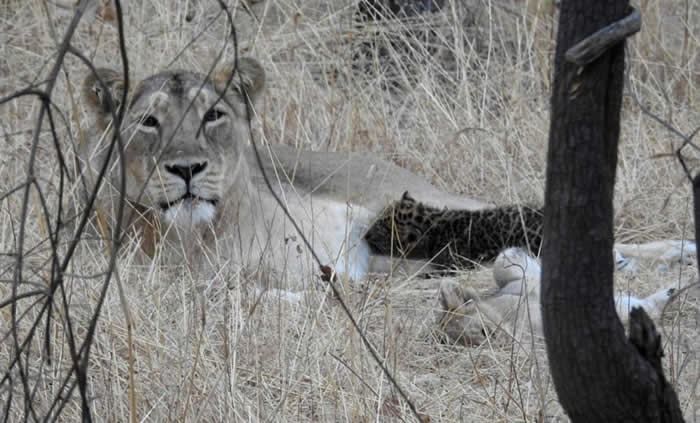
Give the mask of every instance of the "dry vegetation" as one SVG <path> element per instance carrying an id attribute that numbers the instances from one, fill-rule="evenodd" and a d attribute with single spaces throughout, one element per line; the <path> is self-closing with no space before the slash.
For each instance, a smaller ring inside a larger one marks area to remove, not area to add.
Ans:
<path id="1" fill-rule="evenodd" d="M 445 1 L 444 12 L 390 25 L 360 27 L 353 23 L 354 1 L 265 0 L 252 4 L 253 17 L 241 7 L 234 8 L 242 52 L 262 60 L 269 78 L 258 131 L 269 141 L 328 151 L 373 151 L 425 176 L 439 187 L 495 203 L 542 203 L 554 29 L 548 3 Z M 335 301 L 320 290 L 296 306 L 275 302 L 251 303 L 245 291 L 246 282 L 233 275 L 203 281 L 181 269 L 134 264 L 132 246 L 126 245 L 118 265 L 123 301 L 113 280 L 99 320 L 89 363 L 89 396 L 96 421 L 413 421 L 410 411 L 371 358 Z M 441 344 L 435 326 L 435 289 L 441 281 L 397 275 L 346 286 L 347 300 L 360 325 L 421 413 L 432 421 L 567 421 L 553 393 L 542 339 L 519 343 L 501 337 L 473 349 Z M 688 135 L 700 124 L 700 4 L 694 1 L 642 0 L 643 32 L 629 44 L 627 85 L 616 199 L 617 240 L 639 242 L 662 238 L 692 238 L 692 197 L 680 165 L 668 155 L 681 141 L 643 114 L 634 98 Z M 229 60 L 233 54 L 222 15 L 212 24 L 217 11 L 216 1 L 193 1 L 193 20 L 167 0 L 131 0 L 126 15 L 126 41 L 133 78 L 138 79 L 171 66 L 205 71 L 223 46 Z M 71 362 L 66 341 L 66 312 L 79 341 L 84 336 L 104 278 L 108 246 L 100 242 L 83 242 L 65 278 L 69 310 L 57 303 L 52 321 L 42 324 L 22 362 L 36 415 L 46 415 Z M 0 1 L 0 97 L 45 78 L 70 16 L 39 1 Z M 39 102 L 26 96 L 0 106 L 0 302 L 9 297 L 20 222 L 22 191 L 6 195 L 26 179 L 26 165 Z M 695 309 L 689 304 L 664 319 L 667 371 L 677 390 L 688 422 L 700 418 L 700 344 Z M 76 86 L 88 71 L 73 58 L 67 60 L 52 100 L 63 114 L 57 125 L 68 163 L 86 118 L 77 104 Z M 32 190 L 26 226 L 24 291 L 46 287 L 50 250 L 37 192 Z M 72 43 L 101 66 L 119 67 L 115 27 L 103 23 L 98 10 L 98 19 L 82 23 Z M 650 267 L 636 277 L 618 279 L 618 289 L 644 295 L 670 284 L 685 285 L 694 279 L 696 268 L 664 273 Z M 49 132 L 41 133 L 36 176 L 55 212 L 60 173 Z M 12 422 L 27 417 L 22 385 L 12 371 L 13 382 L 0 385 L 0 395 Z M 0 308 L 0 368 L 5 374 L 15 347 L 10 334 L 11 308 Z M 18 303 L 18 335 L 23 338 L 40 310 L 31 297 Z M 485 289 L 491 284 L 487 268 L 461 274 L 461 281 Z M 59 420 L 76 422 L 80 415 L 80 399 L 75 394 Z M 66 182 L 64 208 L 76 203 L 81 184 Z M 427 44 L 410 41 L 409 34 L 429 33 Z M 357 65 L 358 50 L 364 52 L 366 63 Z M 51 347 L 51 361 L 46 360 L 45 340 Z"/>

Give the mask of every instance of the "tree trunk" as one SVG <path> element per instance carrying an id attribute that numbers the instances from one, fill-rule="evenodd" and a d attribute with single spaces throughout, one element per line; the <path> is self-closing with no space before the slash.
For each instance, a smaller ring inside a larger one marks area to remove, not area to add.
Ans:
<path id="1" fill-rule="evenodd" d="M 613 298 L 613 187 L 615 179 L 624 65 L 624 43 L 617 44 L 589 65 L 579 66 L 565 61 L 564 54 L 575 43 L 628 14 L 629 0 L 569 0 L 561 3 L 556 55 L 546 182 L 542 288 L 543 322 L 551 373 L 560 402 L 573 422 L 659 422 L 682 421 L 677 398 L 664 379 L 661 369 L 661 345 L 652 323 L 643 312 L 635 313 L 630 340 L 626 340 L 624 329 L 616 313 Z"/>

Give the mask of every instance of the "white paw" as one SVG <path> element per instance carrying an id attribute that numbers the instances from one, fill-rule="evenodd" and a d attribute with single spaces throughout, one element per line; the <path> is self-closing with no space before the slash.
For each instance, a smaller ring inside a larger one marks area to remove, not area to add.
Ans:
<path id="1" fill-rule="evenodd" d="M 541 269 L 539 263 L 524 250 L 520 248 L 508 248 L 500 253 L 494 262 L 493 271 L 493 278 L 497 285 L 502 288 L 516 281 L 521 281 L 525 279 L 534 280 L 539 280 L 541 273 Z"/>
<path id="2" fill-rule="evenodd" d="M 672 246 L 667 251 L 662 254 L 661 258 L 662 264 L 658 267 L 661 271 L 666 267 L 672 267 L 676 265 L 695 265 L 697 258 L 697 248 L 694 242 L 687 241 L 685 242 L 677 241 L 672 243 Z"/>
<path id="3" fill-rule="evenodd" d="M 440 306 L 437 315 L 437 322 L 439 330 L 445 337 L 444 342 L 466 345 L 478 345 L 486 339 L 488 333 L 494 332 L 492 328 L 485 328 L 483 322 L 475 305 L 478 300 L 476 292 L 470 288 L 464 287 L 455 281 L 448 280 L 441 283 L 439 290 L 439 296 Z"/>
<path id="4" fill-rule="evenodd" d="M 676 288 L 665 288 L 645 298 L 637 298 L 630 295 L 615 296 L 615 303 L 617 311 L 621 319 L 625 322 L 628 320 L 631 309 L 635 307 L 641 307 L 654 319 L 659 318 L 664 308 L 670 299 L 676 292 Z"/>

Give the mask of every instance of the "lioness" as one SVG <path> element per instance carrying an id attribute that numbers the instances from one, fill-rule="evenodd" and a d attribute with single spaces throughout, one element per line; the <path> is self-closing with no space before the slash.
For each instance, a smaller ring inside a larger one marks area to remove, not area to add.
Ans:
<path id="1" fill-rule="evenodd" d="M 366 231 L 401 192 L 409 191 L 427 207 L 472 211 L 490 208 L 485 203 L 463 196 L 449 194 L 434 187 L 423 178 L 371 154 L 361 153 L 324 153 L 298 150 L 284 145 L 260 145 L 260 167 L 251 144 L 250 120 L 264 87 L 265 75 L 261 65 L 252 58 L 241 58 L 238 63 L 216 71 L 213 78 L 189 71 L 165 71 L 146 78 L 128 93 L 124 121 L 119 129 L 124 143 L 123 157 L 114 153 L 107 158 L 113 115 L 123 92 L 123 77 L 115 70 L 102 69 L 84 80 L 82 95 L 91 122 L 86 143 L 79 150 L 89 193 L 95 185 L 97 176 L 104 165 L 108 167 L 108 182 L 99 199 L 99 210 L 109 218 L 113 217 L 117 198 L 123 194 L 128 204 L 127 220 L 140 237 L 144 251 L 184 263 L 201 272 L 239 271 L 248 274 L 259 272 L 257 280 L 277 288 L 304 290 L 319 272 L 319 266 L 301 236 L 264 182 L 263 171 L 272 182 L 272 190 L 280 199 L 317 255 L 320 264 L 335 269 L 337 275 L 359 280 L 369 272 L 385 272 L 390 249 L 377 248 L 377 236 L 365 238 Z M 491 208 L 478 222 L 489 227 L 494 239 L 519 245 L 528 242 L 529 230 L 522 231 L 513 239 L 512 230 L 522 223 L 522 211 L 516 207 Z M 470 251 L 476 257 L 492 255 L 494 246 L 489 243 L 487 251 Z M 430 260 L 435 251 L 427 250 L 411 258 Z M 122 166 L 126 183 L 121 187 Z"/>
<path id="2" fill-rule="evenodd" d="M 108 185 L 100 197 L 101 211 L 113 218 L 117 196 L 125 193 L 133 227 L 143 236 L 143 247 L 151 255 L 157 248 L 171 258 L 205 270 L 219 271 L 224 265 L 251 273 L 265 269 L 274 285 L 288 289 L 303 289 L 319 271 L 306 245 L 265 184 L 250 141 L 249 119 L 263 90 L 265 75 L 261 65 L 253 59 L 241 58 L 236 65 L 217 71 L 212 79 L 189 71 L 165 71 L 146 78 L 129 93 L 125 120 L 120 129 L 125 148 L 122 159 L 113 154 L 109 162 Z M 329 153 L 302 151 L 283 145 L 259 146 L 264 171 L 271 180 L 274 192 L 279 196 L 324 265 L 329 265 L 338 273 L 357 280 L 369 272 L 386 270 L 386 260 L 374 258 L 363 236 L 377 214 L 403 191 L 409 190 L 429 204 L 462 209 L 485 209 L 485 204 L 470 198 L 446 193 L 434 187 L 423 178 L 371 154 L 363 153 Z M 90 192 L 107 157 L 107 146 L 112 128 L 112 112 L 107 93 L 116 101 L 122 97 L 123 79 L 119 72 L 100 68 L 96 75 L 89 75 L 83 83 L 82 96 L 91 122 L 87 142 L 79 151 Z M 125 168 L 126 185 L 120 188 L 121 162 Z"/>

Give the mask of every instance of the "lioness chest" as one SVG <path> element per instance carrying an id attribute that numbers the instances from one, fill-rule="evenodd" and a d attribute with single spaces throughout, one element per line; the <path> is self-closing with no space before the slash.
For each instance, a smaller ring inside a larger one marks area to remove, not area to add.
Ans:
<path id="1" fill-rule="evenodd" d="M 330 266 L 340 275 L 346 274 L 351 279 L 358 280 L 364 277 L 368 271 L 370 255 L 369 245 L 361 238 L 368 227 L 372 217 L 369 211 L 362 207 L 316 197 L 298 198 L 291 196 L 284 204 L 296 223 L 297 229 L 278 204 L 263 205 L 264 221 L 262 227 L 258 226 L 255 236 L 260 241 L 270 239 L 272 244 L 269 248 L 261 248 L 262 244 L 258 242 L 260 256 L 272 258 L 271 266 L 283 271 L 291 270 L 293 275 L 302 275 L 304 279 L 319 273 L 319 264 Z"/>
<path id="2" fill-rule="evenodd" d="M 199 262 L 217 272 L 226 267 L 235 266 L 249 274 L 265 275 L 262 284 L 278 288 L 297 290 L 306 289 L 318 281 L 321 275 L 320 266 L 329 266 L 340 277 L 347 277 L 354 280 L 360 280 L 368 273 L 370 264 L 370 249 L 363 236 L 373 217 L 371 212 L 360 206 L 309 196 L 301 198 L 292 194 L 282 199 L 286 211 L 269 195 L 262 192 L 249 205 L 222 217 L 223 222 L 205 242 L 206 250 L 197 252 Z"/>

